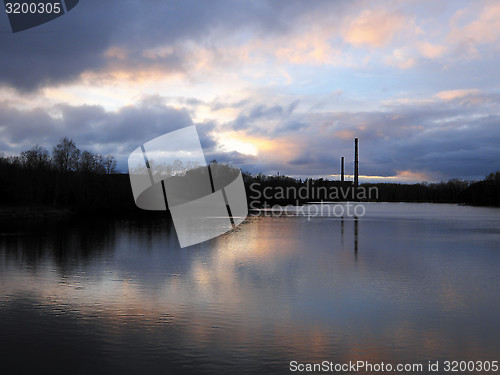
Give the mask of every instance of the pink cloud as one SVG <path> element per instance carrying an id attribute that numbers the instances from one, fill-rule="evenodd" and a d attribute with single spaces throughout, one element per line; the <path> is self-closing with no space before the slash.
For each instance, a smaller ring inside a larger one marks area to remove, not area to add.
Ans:
<path id="1" fill-rule="evenodd" d="M 434 96 L 442 100 L 449 101 L 466 97 L 472 95 L 476 95 L 480 93 L 480 91 L 476 89 L 461 89 L 457 90 L 451 90 L 439 92 L 439 93 Z"/>
<path id="2" fill-rule="evenodd" d="M 357 47 L 363 46 L 378 47 L 382 47 L 388 45 L 392 40 L 395 34 L 398 30 L 402 29 L 405 24 L 406 20 L 403 15 L 377 10 L 365 10 L 355 18 L 348 21 L 346 26 L 342 33 L 342 35 L 345 41 Z"/>
<path id="3" fill-rule="evenodd" d="M 442 57 L 447 51 L 448 49 L 446 46 L 438 44 L 434 44 L 427 42 L 420 42 L 417 46 L 422 56 L 426 58 L 433 59 Z"/>
<path id="4" fill-rule="evenodd" d="M 448 36 L 449 41 L 456 44 L 469 46 L 469 49 L 471 49 L 470 45 L 475 46 L 475 45 L 495 43 L 500 40 L 500 24 L 498 21 L 500 18 L 500 3 L 497 1 L 488 1 L 484 3 L 483 8 L 479 7 L 477 3 L 473 3 L 469 8 L 457 11 L 451 21 L 452 28 Z M 470 14 L 478 15 L 472 20 L 463 19 Z M 476 49 L 472 48 L 473 52 Z"/>

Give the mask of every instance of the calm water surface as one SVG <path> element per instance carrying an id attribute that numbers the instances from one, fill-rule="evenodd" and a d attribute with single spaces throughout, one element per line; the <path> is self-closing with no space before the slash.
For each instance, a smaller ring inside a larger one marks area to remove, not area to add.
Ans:
<path id="1" fill-rule="evenodd" d="M 366 205 L 366 215 L 358 220 L 328 216 L 310 218 L 301 216 L 253 217 L 234 231 L 218 238 L 189 248 L 180 249 L 173 229 L 166 219 L 49 223 L 3 223 L 0 227 L 0 365 L 12 373 L 117 374 L 289 374 L 289 362 L 352 361 L 407 363 L 441 360 L 500 360 L 500 209 L 426 204 L 379 203 Z"/>

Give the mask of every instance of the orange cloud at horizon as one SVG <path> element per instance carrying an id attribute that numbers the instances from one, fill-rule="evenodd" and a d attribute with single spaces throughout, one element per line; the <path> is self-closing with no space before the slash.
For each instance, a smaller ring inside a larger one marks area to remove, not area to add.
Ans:
<path id="1" fill-rule="evenodd" d="M 359 180 L 379 180 L 391 182 L 395 181 L 414 182 L 419 182 L 430 181 L 434 180 L 434 176 L 426 172 L 419 171 L 405 170 L 400 171 L 396 171 L 396 175 L 390 176 L 366 175 L 359 175 Z M 331 174 L 329 177 L 340 178 L 340 174 Z M 350 179 L 354 179 L 354 176 L 346 174 L 344 178 Z"/>

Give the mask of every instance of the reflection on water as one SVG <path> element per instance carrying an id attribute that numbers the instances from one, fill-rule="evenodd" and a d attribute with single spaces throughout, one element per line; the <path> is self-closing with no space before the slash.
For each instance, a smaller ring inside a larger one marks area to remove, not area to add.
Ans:
<path id="1" fill-rule="evenodd" d="M 354 221 L 354 248 L 355 258 L 357 261 L 358 253 L 358 232 L 359 222 L 358 218 L 355 218 Z"/>
<path id="2" fill-rule="evenodd" d="M 4 365 L 15 364 L 20 372 L 99 373 L 208 373 L 289 373 L 288 363 L 293 360 L 306 362 L 363 360 L 393 362 L 420 362 L 442 359 L 495 359 L 500 349 L 500 327 L 497 322 L 500 305 L 500 210 L 444 205 L 372 204 L 367 206 L 367 216 L 358 219 L 327 217 L 254 217 L 231 233 L 189 248 L 181 249 L 167 219 L 82 222 L 47 224 L 5 224 L 0 231 L 0 352 L 5 356 Z"/>

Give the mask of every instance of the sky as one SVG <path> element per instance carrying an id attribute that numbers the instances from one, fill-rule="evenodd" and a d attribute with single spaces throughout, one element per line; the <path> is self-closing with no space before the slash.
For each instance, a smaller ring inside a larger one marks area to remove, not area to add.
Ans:
<path id="1" fill-rule="evenodd" d="M 236 0 L 232 1 L 82 0 L 71 12 L 48 23 L 13 34 L 4 11 L 0 17 L 0 153 L 13 156 L 38 144 L 50 149 L 64 137 L 72 138 L 80 149 L 117 157 L 119 171 L 127 171 L 127 156 L 142 143 L 174 130 L 196 124 L 206 159 L 230 163 L 248 172 L 339 179 L 341 155 L 345 157 L 347 175 L 352 175 L 354 136 L 360 139 L 360 181 L 411 182 L 447 180 L 453 178 L 476 180 L 500 168 L 500 1 L 354 1 Z"/>

